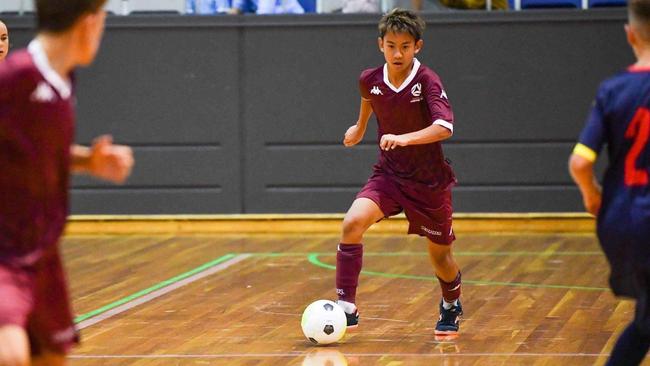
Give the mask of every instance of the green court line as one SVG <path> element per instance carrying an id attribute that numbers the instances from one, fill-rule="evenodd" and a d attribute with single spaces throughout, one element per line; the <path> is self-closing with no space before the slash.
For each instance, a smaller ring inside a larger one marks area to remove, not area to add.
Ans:
<path id="1" fill-rule="evenodd" d="M 74 320 L 75 324 L 85 320 L 96 316 L 169 285 L 180 281 L 213 266 L 231 259 L 239 254 L 230 253 L 225 255 L 191 270 L 108 304 L 87 313 L 77 316 Z M 525 251 L 460 251 L 453 254 L 457 256 L 587 256 L 602 255 L 601 251 L 569 251 L 565 252 Z M 545 285 L 526 283 L 470 280 L 463 279 L 463 283 L 475 285 L 496 285 L 518 287 L 570 289 L 593 291 L 607 290 L 607 288 L 580 286 L 554 285 Z M 307 256 L 310 263 L 323 268 L 335 270 L 335 266 L 323 263 L 317 257 L 322 256 L 334 256 L 337 252 L 306 252 L 302 253 L 288 252 L 244 253 L 259 257 L 288 257 L 297 256 L 302 257 Z M 433 276 L 423 276 L 377 272 L 363 270 L 362 274 L 374 276 L 432 281 L 437 279 Z M 401 256 L 428 256 L 428 252 L 377 252 L 375 253 L 364 253 L 364 256 L 392 257 Z"/>
<path id="2" fill-rule="evenodd" d="M 566 289 L 592 291 L 599 291 L 608 290 L 608 288 L 583 286 L 565 285 L 539 284 L 530 283 L 512 282 L 489 281 L 471 280 L 462 279 L 464 284 L 481 285 L 506 286 L 515 287 L 540 288 Z M 436 276 L 423 276 L 403 274 L 396 274 L 363 270 L 360 272 L 365 275 L 391 278 L 410 279 L 432 281 L 437 281 Z M 337 268 L 333 265 L 327 264 L 322 262 L 318 259 L 319 253 L 312 253 L 308 255 L 308 261 L 312 264 L 319 267 L 334 270 Z"/>
<path id="3" fill-rule="evenodd" d="M 87 313 L 77 316 L 74 320 L 75 324 L 108 311 L 119 306 L 169 285 L 180 281 L 195 274 L 203 271 L 218 264 L 236 257 L 236 254 L 230 253 L 206 263 L 187 272 L 183 273 L 145 289 L 113 302 Z"/>

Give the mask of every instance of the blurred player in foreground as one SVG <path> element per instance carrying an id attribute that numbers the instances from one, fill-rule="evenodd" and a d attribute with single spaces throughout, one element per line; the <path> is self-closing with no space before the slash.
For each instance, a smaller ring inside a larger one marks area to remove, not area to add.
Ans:
<path id="1" fill-rule="evenodd" d="M 130 173 L 134 161 L 130 147 L 114 145 L 110 136 L 98 137 L 90 148 L 73 145 L 75 118 L 74 68 L 89 65 L 95 58 L 103 32 L 106 13 L 103 9 L 105 0 L 36 0 L 38 33 L 27 49 L 15 51 L 0 67 L 0 181 L 0 366 L 48 365 L 57 366 L 65 364 L 65 355 L 78 340 L 71 312 L 66 281 L 60 258 L 58 245 L 68 214 L 68 189 L 70 172 L 83 173 L 117 183 L 123 183 Z"/>

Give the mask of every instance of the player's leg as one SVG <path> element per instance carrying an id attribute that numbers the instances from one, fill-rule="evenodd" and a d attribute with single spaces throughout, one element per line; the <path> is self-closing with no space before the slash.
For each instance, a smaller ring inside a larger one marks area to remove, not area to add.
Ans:
<path id="1" fill-rule="evenodd" d="M 66 362 L 65 361 L 66 357 L 64 354 L 45 352 L 43 354 L 33 358 L 31 366 L 64 366 Z"/>
<path id="2" fill-rule="evenodd" d="M 356 199 L 351 206 L 345 216 L 343 222 L 342 227 L 341 244 L 354 244 L 362 242 L 363 235 L 370 226 L 383 218 L 384 214 L 378 205 L 372 200 L 368 198 L 362 197 Z"/>
<path id="3" fill-rule="evenodd" d="M 452 228 L 452 216 L 453 210 L 450 190 L 430 190 L 425 187 L 415 186 L 404 187 L 406 200 L 403 202 L 404 210 L 409 221 L 409 233 L 423 236 L 428 239 L 428 251 L 430 260 L 440 284 L 442 291 L 442 298 L 440 302 L 440 317 L 436 325 L 435 331 L 436 335 L 453 335 L 457 333 L 459 328 L 459 321 L 462 310 L 459 298 L 461 293 L 461 276 L 459 268 L 452 254 L 452 244 L 455 238 Z"/>
<path id="4" fill-rule="evenodd" d="M 384 214 L 377 204 L 369 198 L 362 197 L 355 200 L 346 214 L 343 221 L 341 238 L 337 253 L 336 280 L 336 289 L 339 301 L 338 302 L 342 307 L 346 313 L 348 321 L 348 327 L 356 327 L 358 323 L 358 313 L 356 305 L 356 291 L 358 284 L 359 275 L 362 267 L 363 247 L 362 241 L 363 235 L 370 226 L 384 217 Z"/>
<path id="5" fill-rule="evenodd" d="M 459 267 L 453 256 L 451 244 L 439 244 L 428 239 L 428 251 L 430 260 L 435 270 L 435 273 L 439 280 L 448 283 L 454 282 L 460 275 Z"/>
<path id="6" fill-rule="evenodd" d="M 462 314 L 462 306 L 460 302 L 461 288 L 461 273 L 458 265 L 453 256 L 451 244 L 439 244 L 434 242 L 429 239 L 428 244 L 429 257 L 440 285 L 442 292 L 442 298 L 440 304 L 440 316 L 435 329 L 435 333 L 439 335 L 452 335 L 457 333 L 459 329 L 459 321 Z"/>
<path id="7" fill-rule="evenodd" d="M 15 325 L 5 325 L 0 327 L 0 366 L 30 366 L 30 358 L 29 343 L 27 333 L 22 327 Z"/>
<path id="8" fill-rule="evenodd" d="M 650 336 L 642 332 L 637 325 L 633 320 L 619 337 L 613 350 L 605 366 L 621 366 L 625 365 L 636 366 L 642 362 L 650 346 Z"/>
<path id="9" fill-rule="evenodd" d="M 608 361 L 606 366 L 631 365 L 639 365 L 645 357 L 650 347 L 650 273 L 644 272 L 636 276 L 635 285 L 637 296 L 635 311 L 635 318 L 628 326 L 619 337 Z"/>
<path id="10" fill-rule="evenodd" d="M 0 264 L 0 366 L 11 366 L 18 365 L 23 366 L 28 366 L 30 362 L 30 348 L 29 337 L 26 328 L 27 318 L 33 303 L 31 286 L 32 282 L 28 271 L 24 271 L 12 266 Z"/>
<path id="11" fill-rule="evenodd" d="M 35 286 L 35 296 L 34 307 L 27 326 L 30 336 L 33 366 L 61 366 L 65 364 L 65 358 L 72 348 L 79 341 L 77 332 L 74 325 L 65 276 L 58 249 L 54 247 L 47 252 L 40 261 L 34 282 Z"/>

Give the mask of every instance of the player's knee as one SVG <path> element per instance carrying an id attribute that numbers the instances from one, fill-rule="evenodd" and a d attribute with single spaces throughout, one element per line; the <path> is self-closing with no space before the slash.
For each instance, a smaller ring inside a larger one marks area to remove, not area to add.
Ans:
<path id="1" fill-rule="evenodd" d="M 440 268 L 445 266 L 449 263 L 450 259 L 448 256 L 444 255 L 433 255 L 432 254 L 431 259 L 436 267 L 436 268 Z"/>
<path id="2" fill-rule="evenodd" d="M 0 366 L 29 366 L 30 364 L 29 354 L 26 352 L 18 350 L 4 350 L 0 355 Z"/>
<path id="3" fill-rule="evenodd" d="M 364 233 L 367 228 L 367 224 L 365 219 L 361 216 L 353 215 L 346 215 L 345 219 L 344 217 L 342 228 L 344 237 L 351 236 L 360 236 Z"/>
<path id="4" fill-rule="evenodd" d="M 431 260 L 437 264 L 444 264 L 452 260 L 451 250 L 449 246 L 445 246 L 440 244 L 436 244 L 431 242 L 429 244 L 429 252 Z"/>
<path id="5" fill-rule="evenodd" d="M 0 366 L 29 366 L 30 362 L 30 357 L 29 346 L 27 336 L 24 330 L 17 326 L 5 326 L 0 328 Z"/>

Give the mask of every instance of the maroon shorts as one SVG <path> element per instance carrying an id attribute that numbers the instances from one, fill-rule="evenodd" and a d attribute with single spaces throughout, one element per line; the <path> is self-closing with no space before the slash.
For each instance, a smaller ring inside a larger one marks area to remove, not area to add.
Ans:
<path id="1" fill-rule="evenodd" d="M 44 255 L 37 264 L 29 267 L 19 267 L 0 263 L 0 326 L 11 325 L 19 326 L 27 331 L 30 343 L 31 353 L 36 356 L 46 351 L 57 353 L 68 353 L 72 346 L 78 342 L 79 338 L 73 322 L 71 308 L 69 303 L 65 275 L 57 248 L 53 248 L 49 253 Z"/>
<path id="2" fill-rule="evenodd" d="M 387 218 L 398 214 L 404 211 L 409 223 L 408 233 L 423 236 L 438 244 L 449 245 L 456 239 L 452 227 L 452 215 L 453 211 L 450 188 L 442 190 L 431 189 L 428 185 L 397 178 L 380 172 L 375 171 L 361 191 L 357 194 L 356 198 L 366 198 L 375 202 Z"/>

